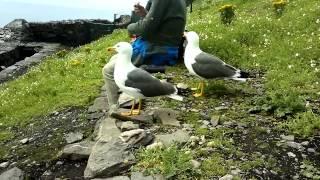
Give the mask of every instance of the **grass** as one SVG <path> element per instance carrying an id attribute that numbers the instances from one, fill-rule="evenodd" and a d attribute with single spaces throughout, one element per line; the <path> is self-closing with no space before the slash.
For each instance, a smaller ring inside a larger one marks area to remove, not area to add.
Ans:
<path id="1" fill-rule="evenodd" d="M 319 119 L 319 108 L 314 105 L 308 106 L 307 101 L 320 98 L 319 86 L 320 70 L 320 28 L 320 2 L 316 0 L 304 0 L 288 1 L 280 15 L 276 13 L 271 1 L 261 0 L 252 1 L 244 0 L 225 0 L 221 1 L 199 0 L 194 3 L 194 12 L 188 15 L 187 29 L 198 32 L 200 36 L 200 46 L 204 51 L 214 54 L 234 66 L 247 71 L 254 76 L 252 81 L 245 83 L 226 81 L 207 81 L 208 85 L 205 90 L 206 96 L 195 100 L 191 95 L 187 95 L 183 106 L 188 109 L 183 112 L 180 120 L 184 123 L 191 124 L 196 128 L 192 135 L 199 137 L 204 136 L 207 143 L 191 145 L 187 143 L 181 151 L 181 146 L 173 146 L 168 148 L 151 150 L 142 150 L 137 153 L 138 163 L 132 170 L 142 171 L 148 174 L 161 174 L 174 179 L 207 179 L 218 178 L 232 172 L 232 166 L 241 170 L 244 179 L 250 177 L 253 169 L 262 168 L 275 171 L 283 176 L 277 157 L 279 148 L 271 144 L 267 137 L 277 136 L 277 126 L 282 128 L 288 134 L 295 134 L 304 138 L 310 138 L 316 135 L 320 128 Z M 8 127 L 15 126 L 22 127 L 26 124 L 31 122 L 34 117 L 45 115 L 53 111 L 72 106 L 88 106 L 98 94 L 102 82 L 101 70 L 106 60 L 111 56 L 106 53 L 105 48 L 128 38 L 125 31 L 117 31 L 111 35 L 85 46 L 70 51 L 62 51 L 51 57 L 20 78 L 0 86 L 0 131 L 0 141 L 7 141 L 15 136 L 12 132 L 8 131 Z M 232 126 L 219 128 L 212 130 L 201 127 L 204 115 L 220 117 L 220 124 L 231 122 L 242 123 L 250 128 L 244 128 L 240 134 L 246 136 L 241 140 L 237 139 L 238 130 Z M 169 68 L 167 73 L 172 75 L 174 83 L 184 83 L 191 87 L 195 87 L 200 80 L 193 77 L 186 78 L 187 71 L 182 64 L 174 67 Z M 226 4 L 236 5 L 235 16 L 230 25 L 222 24 L 218 8 Z M 179 109 L 182 104 L 172 100 L 162 99 L 158 103 L 163 107 Z M 201 159 L 202 165 L 198 171 L 193 170 L 190 163 L 190 159 Z M 259 106 L 264 111 L 256 116 L 248 113 L 249 108 Z M 262 157 L 260 152 L 269 152 L 270 156 Z M 226 110 L 214 110 L 220 106 L 227 106 Z M 314 159 L 309 159 L 311 163 L 317 164 Z M 243 133 L 248 130 L 247 134 Z"/>
<path id="2" fill-rule="evenodd" d="M 138 163 L 132 168 L 136 171 L 143 172 L 148 175 L 151 174 L 162 174 L 167 178 L 178 177 L 182 178 L 186 173 L 186 171 L 192 171 L 192 166 L 191 162 L 192 158 L 191 154 L 190 154 L 185 151 L 181 150 L 176 146 L 174 145 L 164 149 L 160 148 L 148 150 L 141 150 L 137 155 Z"/>
<path id="3" fill-rule="evenodd" d="M 305 112 L 297 114 L 296 117 L 289 121 L 282 124 L 283 128 L 287 128 L 292 132 L 299 136 L 304 137 L 311 137 L 318 134 L 320 130 L 320 116 L 310 111 L 306 112 Z"/>
<path id="4" fill-rule="evenodd" d="M 0 85 L 0 121 L 3 125 L 2 128 L 13 126 L 22 127 L 31 122 L 33 117 L 42 116 L 54 111 L 60 110 L 66 107 L 75 106 L 85 106 L 91 103 L 98 94 L 103 81 L 102 77 L 101 70 L 106 61 L 111 55 L 107 53 L 106 48 L 113 45 L 117 42 L 126 40 L 126 35 L 124 31 L 117 31 L 111 36 L 105 37 L 95 42 L 82 47 L 77 48 L 69 52 L 65 51 L 60 52 L 48 58 L 38 66 L 33 68 L 26 74 L 13 81 Z"/>

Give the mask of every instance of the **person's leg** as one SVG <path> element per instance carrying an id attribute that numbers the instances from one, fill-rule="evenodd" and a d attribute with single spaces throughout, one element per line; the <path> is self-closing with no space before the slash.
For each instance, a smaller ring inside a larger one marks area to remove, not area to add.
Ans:
<path id="1" fill-rule="evenodd" d="M 118 91 L 119 89 L 114 80 L 114 72 L 115 60 L 113 60 L 111 59 L 104 67 L 102 70 L 102 72 L 105 82 L 107 96 L 109 107 L 109 112 L 111 113 L 118 108 L 118 100 L 119 96 Z"/>

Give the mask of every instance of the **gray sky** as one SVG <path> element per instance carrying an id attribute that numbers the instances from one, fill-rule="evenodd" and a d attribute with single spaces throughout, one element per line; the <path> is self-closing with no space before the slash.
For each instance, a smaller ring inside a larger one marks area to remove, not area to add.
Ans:
<path id="1" fill-rule="evenodd" d="M 0 0 L 0 28 L 6 24 L 16 18 L 23 18 L 29 21 L 47 21 L 52 20 L 75 19 L 81 18 L 84 19 L 96 18 L 107 19 L 112 20 L 114 13 L 121 14 L 130 14 L 130 12 L 133 8 L 133 5 L 138 2 L 144 6 L 148 0 L 53 0 L 49 1 L 41 0 Z"/>

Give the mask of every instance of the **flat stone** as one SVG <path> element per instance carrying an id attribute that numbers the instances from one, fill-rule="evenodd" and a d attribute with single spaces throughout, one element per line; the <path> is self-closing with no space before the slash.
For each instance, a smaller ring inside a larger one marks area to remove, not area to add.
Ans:
<path id="1" fill-rule="evenodd" d="M 304 148 L 301 144 L 291 141 L 289 141 L 285 144 L 288 144 L 286 145 L 295 149 L 304 149 Z"/>
<path id="2" fill-rule="evenodd" d="M 98 140 L 98 141 L 92 149 L 91 155 L 88 160 L 87 166 L 84 172 L 84 178 L 107 177 L 111 177 L 118 174 L 122 171 L 129 169 L 133 165 L 135 161 L 135 157 L 134 156 L 128 147 L 128 144 L 123 142 L 120 138 L 115 138 L 107 142 Z"/>
<path id="3" fill-rule="evenodd" d="M 87 119 L 90 120 L 94 120 L 102 118 L 105 114 L 100 112 L 96 112 L 94 113 L 88 114 Z"/>
<path id="4" fill-rule="evenodd" d="M 27 138 L 23 138 L 25 139 L 20 140 L 20 143 L 25 144 L 29 142 L 29 139 Z"/>
<path id="5" fill-rule="evenodd" d="M 88 159 L 90 155 L 93 145 L 94 147 L 95 142 L 91 141 L 84 141 L 77 143 L 68 145 L 64 147 L 63 151 L 62 149 L 62 153 L 61 157 L 63 158 L 67 158 L 73 160 L 75 160 Z"/>
<path id="6" fill-rule="evenodd" d="M 228 174 L 224 176 L 220 178 L 218 179 L 220 180 L 232 180 L 233 179 L 233 175 Z"/>
<path id="7" fill-rule="evenodd" d="M 18 168 L 16 167 L 15 167 L 11 169 L 2 173 L 0 176 L 0 180 L 23 180 L 24 178 L 24 172 Z"/>
<path id="8" fill-rule="evenodd" d="M 74 132 L 67 134 L 65 138 L 67 143 L 69 144 L 79 141 L 83 139 L 83 134 L 79 132 L 73 133 Z"/>
<path id="9" fill-rule="evenodd" d="M 176 142 L 177 143 L 185 143 L 189 140 L 190 136 L 187 132 L 184 131 L 179 129 L 175 132 L 171 134 L 162 134 L 156 135 L 156 142 L 162 142 L 165 146 L 169 146 Z"/>
<path id="10" fill-rule="evenodd" d="M 177 119 L 179 112 L 173 110 L 168 108 L 160 108 L 162 109 L 158 109 L 153 112 L 154 119 L 155 119 L 159 121 L 164 125 L 172 126 L 176 127 L 180 127 L 180 123 Z"/>
<path id="11" fill-rule="evenodd" d="M 224 106 L 218 106 L 220 107 L 215 107 L 215 110 L 218 111 L 230 109 L 228 107 Z"/>
<path id="12" fill-rule="evenodd" d="M 10 163 L 8 162 L 3 162 L 0 164 L 0 168 L 7 168 L 8 167 Z"/>
<path id="13" fill-rule="evenodd" d="M 294 141 L 294 139 L 295 139 L 293 135 L 289 135 L 287 136 L 283 135 L 279 136 L 284 140 L 289 141 Z"/>
<path id="14" fill-rule="evenodd" d="M 316 150 L 312 148 L 308 148 L 307 151 L 311 153 L 316 153 Z"/>
<path id="15" fill-rule="evenodd" d="M 195 160 L 191 160 L 191 163 L 194 169 L 198 169 L 201 165 L 201 163 L 200 162 Z"/>
<path id="16" fill-rule="evenodd" d="M 177 86 L 177 88 L 185 90 L 189 88 L 190 87 L 186 84 L 182 83 L 178 83 Z"/>
<path id="17" fill-rule="evenodd" d="M 296 156 L 294 153 L 290 152 L 289 152 L 286 154 L 290 157 L 295 158 Z"/>
<path id="18" fill-rule="evenodd" d="M 132 104 L 134 98 L 124 93 L 121 93 L 118 100 L 118 103 L 121 108 L 131 108 Z M 135 101 L 135 105 L 137 105 L 139 101 Z"/>
<path id="19" fill-rule="evenodd" d="M 127 131 L 134 130 L 135 129 L 139 129 L 139 125 L 137 124 L 135 124 L 131 121 L 125 121 L 127 122 L 123 122 L 120 127 L 120 128 L 122 132 Z"/>
<path id="20" fill-rule="evenodd" d="M 150 144 L 154 138 L 154 137 L 150 132 L 143 129 L 136 129 L 134 130 L 126 131 L 122 133 L 121 132 L 120 138 L 122 141 L 130 145 L 131 146 L 138 147 L 145 146 Z"/>
<path id="21" fill-rule="evenodd" d="M 309 144 L 309 142 L 307 141 L 305 141 L 300 143 L 302 144 L 300 145 L 304 146 L 308 146 Z"/>
<path id="22" fill-rule="evenodd" d="M 96 98 L 93 105 L 89 107 L 88 111 L 89 113 L 96 112 L 106 112 L 108 109 L 108 102 L 106 97 L 99 97 L 97 98 Z"/>
<path id="23" fill-rule="evenodd" d="M 152 124 L 153 122 L 153 116 L 145 113 L 142 111 L 140 115 L 128 116 L 124 116 L 120 114 L 123 112 L 127 112 L 130 110 L 121 108 L 122 109 L 118 109 L 116 112 L 112 112 L 111 115 L 114 118 L 124 121 L 131 121 L 143 124 Z"/>
<path id="24" fill-rule="evenodd" d="M 91 180 L 130 180 L 130 178 L 126 176 L 114 176 L 116 177 L 106 178 L 97 178 Z"/>
<path id="25" fill-rule="evenodd" d="M 108 117 L 104 119 L 103 119 L 100 124 L 99 129 L 98 127 L 97 138 L 95 139 L 106 142 L 112 139 L 112 138 L 116 138 L 119 137 L 120 133 L 120 131 L 117 127 L 115 123 L 116 121 L 116 119 Z"/>
<path id="26" fill-rule="evenodd" d="M 144 176 L 143 173 L 137 172 L 133 172 L 131 175 L 131 180 L 153 180 L 155 179 L 151 176 Z"/>

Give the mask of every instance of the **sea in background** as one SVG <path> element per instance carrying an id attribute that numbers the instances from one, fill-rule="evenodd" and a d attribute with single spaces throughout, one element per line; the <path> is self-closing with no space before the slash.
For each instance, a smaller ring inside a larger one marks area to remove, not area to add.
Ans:
<path id="1" fill-rule="evenodd" d="M 140 2 L 141 5 L 145 5 L 148 0 L 142 0 L 138 1 L 132 0 L 54 0 L 50 1 L 36 0 L 0 0 L 0 27 L 2 27 L 10 22 L 15 19 L 25 19 L 30 22 L 44 22 L 54 20 L 84 19 L 107 19 L 113 22 L 114 14 L 123 15 L 127 14 L 130 15 L 133 8 L 134 3 Z"/>

